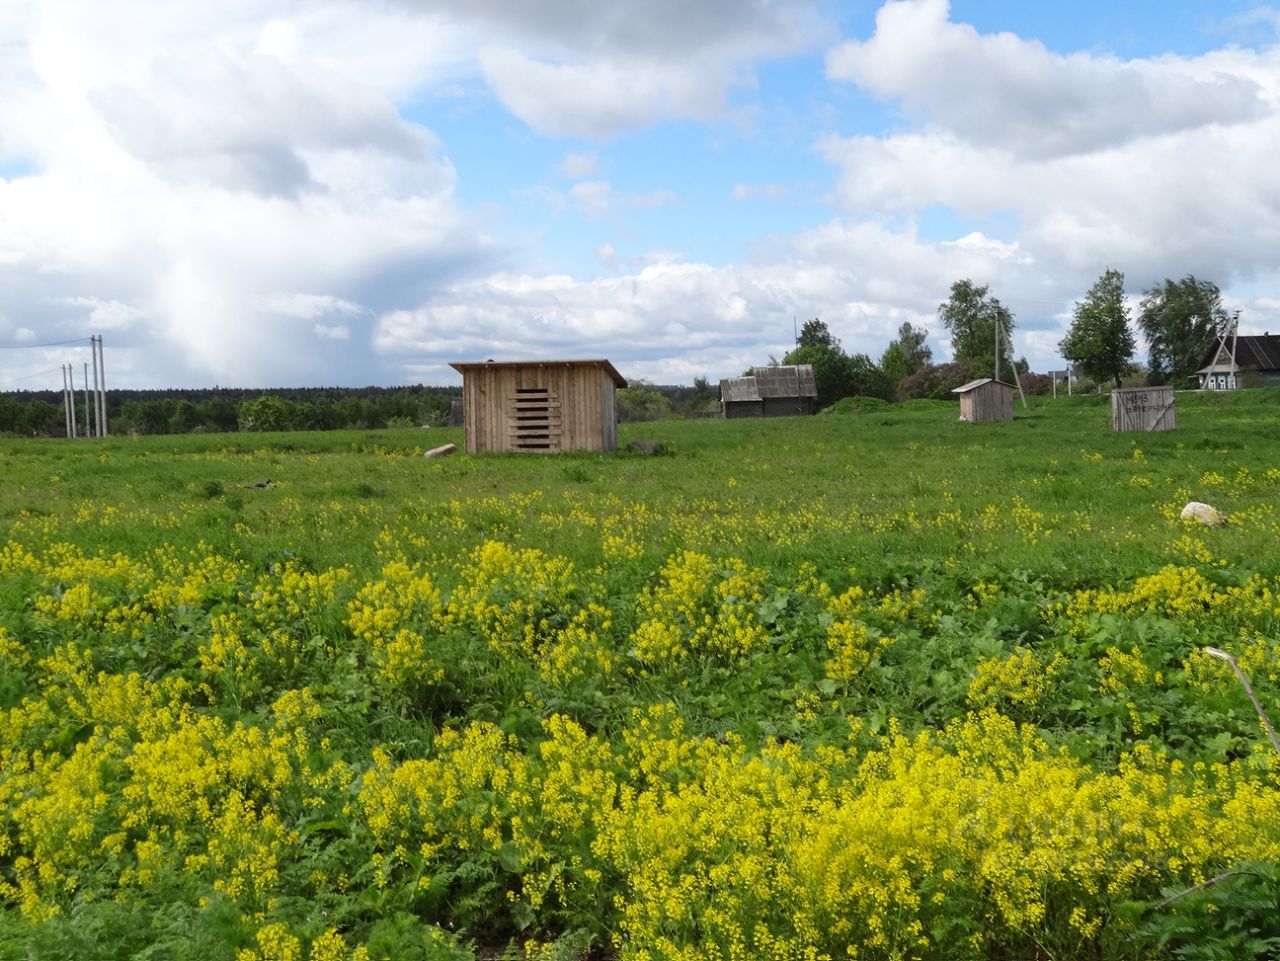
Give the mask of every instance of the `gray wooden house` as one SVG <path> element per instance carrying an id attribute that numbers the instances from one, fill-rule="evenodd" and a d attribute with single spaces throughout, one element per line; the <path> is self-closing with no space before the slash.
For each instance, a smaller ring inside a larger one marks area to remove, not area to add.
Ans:
<path id="1" fill-rule="evenodd" d="M 727 418 L 795 416 L 815 413 L 817 408 L 817 391 L 812 365 L 781 365 L 753 368 L 750 374 L 741 377 L 722 380 L 720 386 L 722 414 Z"/>
<path id="2" fill-rule="evenodd" d="M 959 396 L 960 404 L 960 419 L 968 422 L 1005 421 L 1013 419 L 1013 396 L 1016 386 L 988 378 L 982 378 L 955 388 L 952 392 Z"/>
<path id="3" fill-rule="evenodd" d="M 555 452 L 573 450 L 604 451 L 617 449 L 616 389 L 626 387 L 626 382 L 607 359 L 498 362 L 460 362 L 450 364 L 463 375 L 464 436 L 467 452 Z"/>
<path id="4" fill-rule="evenodd" d="M 1272 335 L 1268 333 L 1261 335 L 1242 335 L 1215 342 L 1202 361 L 1202 366 L 1197 370 L 1198 388 L 1204 390 L 1233 389 L 1243 386 L 1280 386 L 1280 335 Z"/>

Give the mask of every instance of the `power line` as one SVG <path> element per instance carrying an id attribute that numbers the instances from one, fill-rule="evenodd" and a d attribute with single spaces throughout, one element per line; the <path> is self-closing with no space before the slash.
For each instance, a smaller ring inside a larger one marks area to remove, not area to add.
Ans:
<path id="1" fill-rule="evenodd" d="M 6 386 L 41 377 L 54 372 L 58 368 L 51 368 L 47 370 L 41 371 L 22 377 L 7 381 L 0 382 L 0 386 Z"/>
<path id="2" fill-rule="evenodd" d="M 38 344 L 20 344 L 6 345 L 0 344 L 0 349 L 10 350 L 11 349 L 30 349 L 59 346 L 79 343 L 87 339 L 87 335 L 64 341 Z"/>

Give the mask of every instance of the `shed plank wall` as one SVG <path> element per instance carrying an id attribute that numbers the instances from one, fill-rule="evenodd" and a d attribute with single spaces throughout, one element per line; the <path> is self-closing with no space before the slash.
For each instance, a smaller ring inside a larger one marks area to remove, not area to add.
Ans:
<path id="1" fill-rule="evenodd" d="M 1013 420 L 1012 391 L 996 384 L 990 383 L 977 387 L 961 396 L 961 415 L 966 421 L 977 422 Z"/>
<path id="2" fill-rule="evenodd" d="M 467 452 L 516 450 L 516 422 L 512 416 L 514 398 L 520 388 L 545 388 L 550 396 L 550 450 L 608 450 L 616 448 L 616 401 L 612 382 L 607 373 L 594 366 L 586 367 L 528 365 L 468 370 L 464 376 L 465 440 Z"/>

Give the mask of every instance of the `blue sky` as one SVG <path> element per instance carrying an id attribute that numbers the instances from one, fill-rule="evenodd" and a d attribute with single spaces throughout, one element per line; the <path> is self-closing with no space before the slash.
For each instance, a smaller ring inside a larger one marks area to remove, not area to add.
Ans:
<path id="1" fill-rule="evenodd" d="M 728 376 L 786 350 L 794 318 L 822 317 L 847 348 L 878 357 L 903 321 L 928 328 L 936 359 L 951 356 L 935 310 L 956 278 L 983 282 L 1015 312 L 1015 349 L 1039 369 L 1053 369 L 1073 304 L 1108 266 L 1124 270 L 1133 303 L 1156 281 L 1189 273 L 1217 281 L 1246 330 L 1280 329 L 1280 164 L 1280 10 L 1258 3 L 1040 3 L 922 0 L 835 4 L 787 0 L 456 2 L 321 0 L 178 0 L 159 9 L 145 0 L 9 0 L 0 14 L 0 389 L 57 385 L 59 364 L 81 362 L 91 332 L 104 335 L 114 386 L 453 383 L 449 360 L 605 355 L 626 375 L 670 383 Z M 82 336 L 85 347 L 35 347 Z"/>

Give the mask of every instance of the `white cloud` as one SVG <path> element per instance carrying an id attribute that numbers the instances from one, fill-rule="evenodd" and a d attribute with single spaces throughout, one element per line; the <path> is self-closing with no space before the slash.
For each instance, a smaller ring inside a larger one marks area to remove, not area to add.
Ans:
<path id="1" fill-rule="evenodd" d="M 827 67 L 830 78 L 855 83 L 879 98 L 902 103 L 909 111 L 961 138 L 1041 159 L 1116 147 L 1135 139 L 1250 121 L 1269 111 L 1258 84 L 1248 76 L 1226 70 L 1217 58 L 1124 61 L 1090 54 L 1059 55 L 1034 42 L 1006 33 L 982 36 L 971 26 L 949 21 L 949 0 L 891 0 L 878 11 L 876 32 L 870 40 L 845 42 L 828 53 Z"/>
<path id="2" fill-rule="evenodd" d="M 1024 297 L 1031 324 L 1061 327 L 1055 310 L 1080 296 L 1108 265 L 1124 270 L 1132 291 L 1190 272 L 1227 286 L 1241 279 L 1275 277 L 1273 250 L 1280 249 L 1280 177 L 1274 162 L 1274 145 L 1280 141 L 1280 47 L 1257 52 L 1228 48 L 1196 58 L 1165 57 L 1128 61 L 1090 53 L 1061 55 L 1011 34 L 982 35 L 967 25 L 949 22 L 946 0 L 898 0 L 881 7 L 872 39 L 841 44 L 828 55 L 828 74 L 906 108 L 915 123 L 890 134 L 824 138 L 818 149 L 840 171 L 833 199 L 850 216 L 911 223 L 932 209 L 947 209 L 962 218 L 1002 217 L 1017 234 L 1013 248 L 982 243 L 974 268 L 1008 304 Z M 1041 276 L 1033 283 L 1025 264 Z M 973 247 L 972 237 L 954 243 Z"/>
<path id="3" fill-rule="evenodd" d="M 145 319 L 145 314 L 135 306 L 114 300 L 105 300 L 95 297 L 71 297 L 64 300 L 67 305 L 89 308 L 87 319 L 88 329 L 98 332 L 103 330 L 118 331 L 129 329 Z"/>
<path id="4" fill-rule="evenodd" d="M 571 152 L 566 154 L 557 169 L 565 176 L 574 179 L 583 179 L 595 176 L 599 169 L 598 157 L 594 152 L 578 153 Z"/>
<path id="5" fill-rule="evenodd" d="M 12 78 L 19 109 L 7 113 L 2 151 L 34 157 L 33 173 L 0 185 L 0 293 L 39 326 L 41 339 L 56 340 L 93 329 L 123 332 L 109 344 L 115 384 L 266 384 L 330 381 L 337 369 L 348 380 L 380 380 L 377 361 L 333 339 L 347 318 L 419 302 L 423 292 L 472 269 L 491 243 L 453 201 L 456 174 L 430 131 L 403 119 L 388 92 L 432 73 L 387 40 L 399 24 L 407 41 L 416 35 L 418 19 L 341 2 L 311 5 L 305 16 L 280 22 L 278 5 L 258 0 L 208 5 L 99 4 L 69 0 L 31 6 L 8 45 L 0 44 L 0 77 Z M 363 73 L 376 54 L 400 66 Z M 323 345 L 297 350 L 311 336 Z"/>
<path id="6" fill-rule="evenodd" d="M 366 308 L 347 300 L 327 294 L 311 294 L 296 292 L 274 292 L 259 299 L 258 304 L 263 310 L 284 316 L 303 319 L 312 319 L 333 314 L 351 316 L 367 313 Z"/>
<path id="7" fill-rule="evenodd" d="M 350 328 L 346 325 L 330 325 L 316 324 L 313 329 L 316 335 L 323 339 L 339 341 L 348 341 L 352 338 Z"/>
<path id="8" fill-rule="evenodd" d="M 569 189 L 568 196 L 584 219 L 597 220 L 615 216 L 625 208 L 637 209 L 671 205 L 679 200 L 670 190 L 659 190 L 646 194 L 624 194 L 616 191 L 608 181 L 581 181 Z"/>
<path id="9" fill-rule="evenodd" d="M 731 194 L 734 200 L 743 200 L 756 198 L 777 199 L 789 196 L 790 189 L 784 185 L 773 183 L 752 184 L 738 183 L 732 187 Z"/>
<path id="10" fill-rule="evenodd" d="M 612 59 L 583 64 L 540 61 L 512 48 L 494 48 L 481 51 L 479 61 L 485 79 L 506 108 L 540 133 L 561 137 L 608 138 L 628 128 L 647 126 L 666 116 L 710 120 L 722 111 L 728 78 L 718 77 L 709 82 L 702 66 Z"/>
<path id="11" fill-rule="evenodd" d="M 617 253 L 615 247 L 612 243 L 605 242 L 599 245 L 596 249 L 595 254 L 600 263 L 611 270 L 616 270 L 618 265 L 617 258 Z"/>
<path id="12" fill-rule="evenodd" d="M 113 84 L 91 92 L 90 101 L 101 114 L 114 138 L 131 154 L 168 178 L 252 191 L 265 195 L 296 196 L 300 191 L 319 188 L 308 165 L 308 151 L 362 151 L 418 162 L 429 159 L 435 142 L 427 133 L 402 121 L 388 99 L 327 71 L 287 66 L 275 57 L 256 54 L 237 59 L 214 49 L 201 56 L 157 60 L 143 86 Z"/>
<path id="13" fill-rule="evenodd" d="M 792 340 L 792 318 L 822 317 L 847 350 L 865 352 L 877 358 L 902 322 L 936 329 L 936 308 L 957 276 L 985 277 L 994 250 L 1018 282 L 1009 291 L 1035 291 L 1039 272 L 1010 246 L 974 236 L 957 245 L 930 244 L 876 225 L 833 222 L 795 237 L 784 258 L 729 267 L 663 261 L 620 276 L 580 282 L 566 276 L 497 275 L 447 289 L 414 310 L 393 311 L 378 318 L 373 338 L 375 350 L 420 366 L 467 358 L 558 356 L 610 356 L 624 373 L 666 382 L 687 381 L 695 374 L 722 378 L 787 351 Z"/>
<path id="14" fill-rule="evenodd" d="M 640 4 L 627 0 L 573 1 L 556 3 L 467 2 L 454 9 L 507 41 L 493 43 L 480 51 L 479 62 L 484 78 L 507 109 L 542 134 L 606 139 L 626 129 L 670 118 L 713 119 L 724 113 L 727 89 L 749 79 L 751 67 L 760 60 L 799 52 L 824 37 L 829 29 L 808 0 L 751 0 L 745 3 L 721 0 L 690 5 L 671 0 Z"/>

